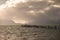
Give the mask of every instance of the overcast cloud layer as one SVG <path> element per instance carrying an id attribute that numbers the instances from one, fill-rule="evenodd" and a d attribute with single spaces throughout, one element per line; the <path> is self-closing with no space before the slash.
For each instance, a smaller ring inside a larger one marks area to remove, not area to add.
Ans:
<path id="1" fill-rule="evenodd" d="M 31 0 L 29 1 L 24 1 L 19 3 L 15 2 L 13 5 L 15 6 L 9 6 L 10 4 L 6 6 L 4 7 L 6 8 L 2 8 L 0 11 L 0 21 L 1 19 L 0 24 L 10 24 L 19 23 L 26 24 L 24 23 L 29 24 L 60 24 L 60 6 L 58 2 L 56 1 L 42 0 L 37 0 L 39 1 L 35 0 L 32 1 L 33 0 Z M 18 0 L 18 1 L 19 1 L 20 0 Z M 3 3 L 4 3 L 4 2 L 3 1 Z M 5 3 L 5 5 L 6 5 L 6 4 Z M 1 8 L 1 7 L 0 6 L 0 8 Z"/>

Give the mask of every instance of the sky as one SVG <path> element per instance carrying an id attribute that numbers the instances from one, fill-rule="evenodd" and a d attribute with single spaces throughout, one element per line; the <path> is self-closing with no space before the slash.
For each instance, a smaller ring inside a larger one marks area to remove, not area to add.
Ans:
<path id="1" fill-rule="evenodd" d="M 0 0 L 0 24 L 14 24 L 18 23 L 23 24 L 33 24 L 37 25 L 44 24 L 42 25 L 47 24 L 60 24 L 60 4 L 58 0 Z"/>

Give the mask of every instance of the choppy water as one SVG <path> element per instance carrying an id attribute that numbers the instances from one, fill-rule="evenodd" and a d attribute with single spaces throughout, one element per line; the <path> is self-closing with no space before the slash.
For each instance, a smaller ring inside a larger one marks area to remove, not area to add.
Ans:
<path id="1" fill-rule="evenodd" d="M 60 40 L 60 31 L 58 30 L 51 29 L 41 28 L 29 27 L 23 27 L 19 25 L 7 25 L 3 26 L 5 25 L 2 26 L 1 24 L 0 29 L 0 40 Z"/>

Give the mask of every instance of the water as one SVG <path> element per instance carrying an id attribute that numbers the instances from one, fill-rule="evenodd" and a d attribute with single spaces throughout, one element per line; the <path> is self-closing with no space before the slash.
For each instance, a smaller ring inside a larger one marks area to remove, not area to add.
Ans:
<path id="1" fill-rule="evenodd" d="M 23 27 L 20 25 L 0 25 L 0 40 L 60 40 L 59 36 L 60 38 L 59 34 L 60 36 L 60 31 L 59 30 L 51 29 L 42 28 L 30 27 Z"/>

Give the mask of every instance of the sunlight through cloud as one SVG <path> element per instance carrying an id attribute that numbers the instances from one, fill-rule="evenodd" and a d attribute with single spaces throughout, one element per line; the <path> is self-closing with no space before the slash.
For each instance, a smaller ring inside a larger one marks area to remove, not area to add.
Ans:
<path id="1" fill-rule="evenodd" d="M 56 3 L 54 1 L 50 0 L 47 1 L 50 3 Z"/>
<path id="2" fill-rule="evenodd" d="M 58 12 L 57 10 L 60 10 L 57 8 L 60 8 L 60 5 L 56 4 L 54 1 L 50 0 L 6 0 L 8 1 L 4 1 L 6 2 L 0 5 L 0 19 L 8 19 L 14 21 L 15 23 L 28 24 L 29 23 L 35 21 L 33 22 L 40 20 L 38 21 L 43 20 L 44 20 L 44 21 L 49 19 L 50 21 L 51 19 L 50 20 L 51 16 L 52 15 L 56 15 L 52 13 L 54 13 L 57 13 L 57 16 L 59 11 Z M 54 20 L 54 18 L 56 17 L 52 16 Z M 57 11 L 56 12 L 55 11 L 55 10 Z M 12 17 L 11 18 L 11 16 L 12 16 Z M 15 16 L 15 17 L 14 18 L 14 16 Z M 46 19 L 45 20 L 45 18 L 46 18 Z M 16 19 L 17 19 L 17 20 L 16 21 Z M 24 20 L 23 21 L 23 19 L 24 19 Z M 25 19 L 26 19 L 26 20 L 25 21 Z M 31 21 L 30 22 L 30 20 L 31 20 Z M 33 20 L 34 21 L 32 21 L 32 20 Z"/>
<path id="3" fill-rule="evenodd" d="M 27 12 L 29 14 L 36 15 L 36 12 L 33 10 L 31 10 Z"/>
<path id="4" fill-rule="evenodd" d="M 27 7 L 32 8 L 34 7 L 31 5 Z"/>
<path id="5" fill-rule="evenodd" d="M 43 0 L 28 0 L 31 1 L 45 1 Z"/>
<path id="6" fill-rule="evenodd" d="M 60 8 L 60 5 L 51 5 L 54 7 Z"/>
<path id="7" fill-rule="evenodd" d="M 44 14 L 45 14 L 45 11 L 44 10 L 40 10 L 37 12 Z"/>
<path id="8" fill-rule="evenodd" d="M 13 20 L 15 23 L 26 24 L 30 23 L 31 22 L 33 21 L 23 20 Z"/>
<path id="9" fill-rule="evenodd" d="M 47 7 L 43 10 L 47 10 L 46 11 L 50 9 L 50 7 Z"/>

